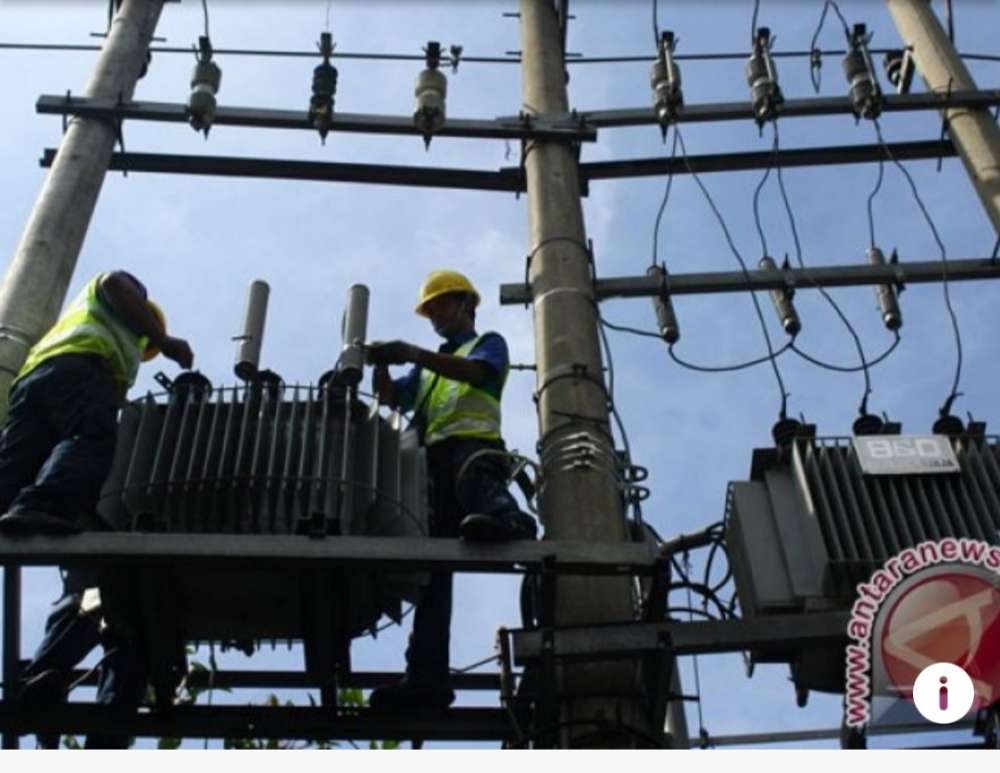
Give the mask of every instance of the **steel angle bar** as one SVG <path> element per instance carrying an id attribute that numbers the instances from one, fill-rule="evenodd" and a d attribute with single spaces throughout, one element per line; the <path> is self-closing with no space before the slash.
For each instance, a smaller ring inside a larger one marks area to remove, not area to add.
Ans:
<path id="1" fill-rule="evenodd" d="M 188 686 L 200 689 L 314 689 L 319 685 L 316 680 L 303 671 L 271 670 L 244 670 L 229 669 L 213 672 L 197 670 L 189 673 L 186 678 Z M 404 675 L 396 672 L 349 672 L 338 677 L 338 685 L 347 688 L 370 689 L 397 681 Z M 449 674 L 448 685 L 456 690 L 497 691 L 500 689 L 500 675 L 495 673 Z M 72 672 L 71 682 L 93 687 L 98 684 L 99 674 L 91 670 L 78 669 Z M 21 661 L 22 668 L 27 666 L 29 661 Z"/>
<path id="2" fill-rule="evenodd" d="M 540 570 L 545 561 L 551 559 L 555 571 L 562 574 L 611 575 L 652 574 L 656 560 L 652 547 L 637 543 L 595 543 L 571 541 L 524 541 L 485 545 L 468 544 L 459 540 L 392 537 L 332 537 L 317 539 L 299 535 L 257 535 L 201 534 L 195 541 L 187 534 L 102 533 L 92 532 L 69 536 L 0 537 L 0 563 L 16 565 L 71 565 L 138 564 L 150 569 L 187 565 L 265 568 L 288 567 L 301 570 L 336 567 L 359 567 L 389 571 L 431 569 L 478 573 L 520 573 Z"/>
<path id="3" fill-rule="evenodd" d="M 518 168 L 497 171 L 304 161 L 214 156 L 176 155 L 140 153 L 113 153 L 108 168 L 114 171 L 145 172 L 339 182 L 385 184 L 495 191 L 516 193 L 525 190 L 521 172 Z M 51 167 L 57 153 L 56 149 L 45 149 L 40 165 L 44 168 Z"/>
<path id="4" fill-rule="evenodd" d="M 1000 89 L 956 91 L 949 95 L 930 92 L 900 95 L 884 95 L 883 112 L 906 112 L 955 108 L 988 108 L 1000 103 Z M 728 102 L 684 105 L 678 108 L 676 119 L 679 123 L 697 123 L 755 119 L 750 102 Z M 816 97 L 786 100 L 776 109 L 780 118 L 854 114 L 853 104 L 848 96 L 838 97 Z M 578 115 L 586 125 L 596 129 L 659 124 L 652 107 L 624 109 L 599 111 L 581 111 Z M 53 97 L 44 99 L 63 99 Z"/>
<path id="5" fill-rule="evenodd" d="M 508 116 L 491 119 L 448 118 L 442 128 L 435 132 L 435 137 L 457 137 L 487 139 L 533 139 L 555 141 L 594 142 L 597 137 L 596 128 L 584 126 L 577 117 L 568 114 L 545 116 Z M 41 114 L 70 115 L 116 121 L 123 119 L 187 124 L 188 119 L 187 107 L 181 103 L 141 102 L 119 103 L 114 99 L 43 95 L 36 102 L 36 111 Z M 307 111 L 218 106 L 212 126 L 233 126 L 255 128 L 314 130 Z M 411 116 L 334 112 L 331 121 L 331 131 L 421 136 L 421 132 L 414 124 Z"/>
<path id="6" fill-rule="evenodd" d="M 821 740 L 835 740 L 840 738 L 843 731 L 839 727 L 793 731 L 782 731 L 710 736 L 708 742 L 710 747 L 798 742 Z M 975 722 L 965 721 L 945 726 L 919 722 L 882 725 L 871 725 L 865 728 L 865 736 L 907 735 L 916 733 L 953 732 L 957 730 L 973 730 Z"/>
<path id="7" fill-rule="evenodd" d="M 319 707 L 199 706 L 172 707 L 169 712 L 141 713 L 123 717 L 120 711 L 90 704 L 68 704 L 36 712 L 14 711 L 10 706 L 0 705 L 0 730 L 22 734 L 40 732 L 124 734 L 147 737 L 247 738 L 361 740 L 420 738 L 427 740 L 505 740 L 515 735 L 507 710 L 487 708 L 460 708 L 437 711 L 408 712 L 400 714 L 379 713 L 364 709 L 335 713 Z"/>
<path id="8" fill-rule="evenodd" d="M 654 651 L 662 636 L 668 637 L 672 652 L 678 655 L 708 654 L 741 651 L 763 647 L 777 647 L 790 651 L 799 647 L 846 643 L 848 612 L 830 612 L 759 616 L 754 618 L 696 622 L 638 623 L 629 622 L 598 626 L 555 629 L 553 646 L 556 657 L 578 660 L 587 660 L 630 657 Z M 543 635 L 540 630 L 511 630 L 515 663 L 519 665 L 539 659 L 543 652 Z"/>
<path id="9" fill-rule="evenodd" d="M 881 144 L 860 144 L 856 145 L 785 149 L 776 152 L 762 151 L 696 155 L 684 157 L 659 157 L 584 163 L 580 165 L 581 177 L 587 183 L 597 180 L 675 174 L 726 172 L 766 169 L 772 166 L 789 167 L 869 163 L 888 159 Z M 887 144 L 893 157 L 900 161 L 934 159 L 956 156 L 956 150 L 951 140 L 931 140 Z M 500 172 L 513 173 L 515 168 L 503 168 Z"/>
<path id="10" fill-rule="evenodd" d="M 669 295 L 705 294 L 790 289 L 801 290 L 819 287 L 833 287 L 887 284 L 910 284 L 940 282 L 947 278 L 948 282 L 996 279 L 1000 278 L 1000 263 L 987 258 L 949 259 L 946 268 L 940 260 L 913 262 L 909 261 L 875 266 L 868 264 L 783 269 L 779 271 L 762 270 L 668 274 L 667 283 Z M 651 297 L 658 296 L 662 288 L 659 278 L 642 275 L 630 277 L 614 277 L 595 280 L 594 292 L 597 299 Z M 500 304 L 528 304 L 532 299 L 530 287 L 523 283 L 501 284 Z"/>
<path id="11" fill-rule="evenodd" d="M 3 564 L 3 628 L 2 637 L 3 655 L 2 664 L 3 698 L 0 707 L 13 709 L 15 685 L 21 672 L 20 661 L 21 619 L 21 567 L 11 564 Z M 4 749 L 17 749 L 19 745 L 15 734 L 4 731 L 0 737 L 0 745 Z"/>

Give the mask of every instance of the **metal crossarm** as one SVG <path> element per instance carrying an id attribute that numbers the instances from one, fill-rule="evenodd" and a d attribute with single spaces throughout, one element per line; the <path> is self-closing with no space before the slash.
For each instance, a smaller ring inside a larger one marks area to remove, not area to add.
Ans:
<path id="1" fill-rule="evenodd" d="M 670 295 L 704 294 L 791 289 L 799 290 L 812 288 L 889 284 L 899 285 L 947 281 L 968 281 L 1000 278 L 1000 262 L 987 258 L 949 259 L 946 266 L 940 261 L 903 262 L 880 265 L 863 264 L 839 266 L 820 266 L 803 269 L 785 268 L 779 271 L 763 270 L 669 274 L 667 288 Z M 612 277 L 595 280 L 594 297 L 599 300 L 614 298 L 656 297 L 663 291 L 662 283 L 659 278 L 644 275 L 631 277 Z M 504 305 L 530 303 L 532 298 L 530 287 L 522 282 L 500 285 L 500 303 Z"/>
<path id="2" fill-rule="evenodd" d="M 575 116 L 567 114 L 540 116 L 509 116 L 492 119 L 471 119 L 449 118 L 435 136 L 486 139 L 532 140 L 592 142 L 597 138 L 596 128 L 586 126 Z M 65 96 L 43 95 L 36 102 L 36 111 L 41 114 L 71 115 L 117 121 L 122 119 L 187 124 L 188 110 L 184 104 L 142 101 L 123 103 L 110 99 Z M 285 110 L 218 106 L 212 125 L 254 128 L 315 130 L 306 110 Z M 330 119 L 330 131 L 421 136 L 411 116 L 334 112 Z"/>
<path id="3" fill-rule="evenodd" d="M 0 538 L 0 563 L 15 565 L 137 565 L 148 569 L 157 567 L 198 566 L 204 568 L 305 569 L 362 567 L 368 570 L 407 571 L 430 569 L 477 573 L 521 573 L 541 570 L 544 561 L 551 560 L 551 570 L 564 574 L 627 575 L 653 573 L 655 555 L 651 546 L 635 543 L 542 542 L 522 541 L 487 545 L 466 543 L 458 540 L 412 538 L 340 537 L 314 538 L 303 536 L 213 534 L 156 534 L 91 532 L 65 537 Z"/>
<path id="4" fill-rule="evenodd" d="M 199 738 L 337 740 L 378 740 L 417 738 L 434 741 L 502 741 L 514 738 L 514 731 L 508 713 L 502 709 L 480 708 L 461 708 L 438 711 L 409 712 L 395 715 L 378 713 L 362 709 L 337 711 L 308 707 L 195 706 L 173 708 L 163 712 L 144 712 L 129 716 L 94 705 L 70 704 L 33 713 L 0 704 L 0 727 L 6 732 L 17 733 L 124 734 L 145 737 L 178 738 Z"/>

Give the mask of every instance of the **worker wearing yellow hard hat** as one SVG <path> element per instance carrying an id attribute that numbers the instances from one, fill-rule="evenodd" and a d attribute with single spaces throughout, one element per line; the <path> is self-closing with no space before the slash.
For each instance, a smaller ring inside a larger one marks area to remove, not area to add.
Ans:
<path id="1" fill-rule="evenodd" d="M 510 366 L 506 341 L 498 332 L 477 333 L 474 323 L 481 298 L 471 281 L 461 272 L 448 269 L 430 272 L 420 288 L 415 312 L 428 319 L 443 342 L 435 353 L 402 340 L 369 344 L 369 360 L 375 365 L 374 386 L 381 401 L 412 413 L 426 447 L 433 497 L 430 536 L 486 542 L 536 538 L 537 522 L 521 510 L 507 488 L 508 469 L 501 433 L 501 395 Z M 448 685 L 449 647 L 453 580 L 450 572 L 433 573 L 416 606 L 405 675 L 401 682 L 374 690 L 369 703 L 376 710 L 447 707 L 455 699 Z M 391 379 L 388 365 L 412 365 L 402 378 Z"/>

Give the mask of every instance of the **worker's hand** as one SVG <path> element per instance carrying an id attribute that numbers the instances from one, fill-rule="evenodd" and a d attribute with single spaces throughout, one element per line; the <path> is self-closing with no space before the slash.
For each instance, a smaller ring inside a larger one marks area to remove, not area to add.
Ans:
<path id="1" fill-rule="evenodd" d="M 161 353 L 168 358 L 174 361 L 184 369 L 190 369 L 193 363 L 194 354 L 186 340 L 179 338 L 170 336 L 166 336 L 160 346 Z"/>
<path id="2" fill-rule="evenodd" d="M 402 364 L 415 362 L 419 351 L 418 347 L 403 341 L 398 340 L 386 342 L 374 342 L 367 345 L 367 357 L 369 362 L 377 366 L 382 365 Z"/>

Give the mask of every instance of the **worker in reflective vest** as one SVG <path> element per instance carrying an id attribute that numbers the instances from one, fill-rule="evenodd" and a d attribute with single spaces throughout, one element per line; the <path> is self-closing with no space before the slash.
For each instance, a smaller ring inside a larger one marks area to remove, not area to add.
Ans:
<path id="1" fill-rule="evenodd" d="M 520 510 L 507 488 L 508 470 L 501 433 L 500 399 L 509 368 L 506 341 L 496 332 L 476 333 L 475 312 L 481 298 L 469 280 L 457 271 L 432 271 L 421 287 L 416 313 L 429 319 L 438 335 L 446 340 L 435 353 L 402 341 L 369 344 L 368 357 L 374 365 L 374 387 L 382 402 L 413 413 L 427 450 L 432 489 L 432 512 L 429 535 L 433 537 L 460 537 L 468 541 L 487 542 L 536 538 L 536 520 Z M 445 708 L 455 699 L 448 682 L 452 581 L 451 572 L 434 572 L 416 607 L 407 658 L 406 675 L 399 683 L 374 690 L 369 700 L 374 709 Z M 388 365 L 413 364 L 406 376 L 392 380 Z"/>
<path id="2" fill-rule="evenodd" d="M 98 275 L 88 283 L 55 324 L 30 351 L 13 384 L 6 421 L 0 431 L 0 513 L 0 531 L 5 537 L 32 534 L 67 534 L 83 529 L 107 528 L 95 514 L 99 493 L 112 464 L 117 427 L 116 414 L 142 363 L 161 353 L 185 368 L 192 366 L 193 354 L 186 340 L 168 335 L 162 309 L 147 298 L 146 288 L 130 273 L 119 271 Z M 99 675 L 98 702 L 124 713 L 134 712 L 145 689 L 145 668 L 139 648 L 116 632 L 108 632 L 102 641 L 98 615 L 84 614 L 82 601 L 85 589 L 99 584 L 95 572 L 78 568 L 65 572 L 63 594 L 49 614 L 43 639 L 12 694 L 20 709 L 43 711 L 66 700 L 73 668 L 101 642 L 106 650 Z M 128 735 L 98 734 L 87 737 L 87 748 L 123 748 L 128 746 Z M 56 748 L 60 736 L 44 733 L 37 738 L 42 748 Z"/>
<path id="3" fill-rule="evenodd" d="M 167 335 L 163 312 L 146 297 L 146 288 L 128 273 L 119 271 L 97 276 L 88 283 L 56 323 L 30 351 L 11 388 L 8 417 L 0 431 L 0 513 L 0 530 L 4 533 L 68 533 L 77 530 L 79 520 L 93 515 L 101 486 L 111 467 L 116 431 L 116 415 L 129 387 L 134 383 L 141 361 L 152 359 L 160 352 L 185 368 L 191 367 L 193 355 L 187 341 Z"/>

